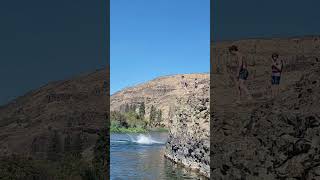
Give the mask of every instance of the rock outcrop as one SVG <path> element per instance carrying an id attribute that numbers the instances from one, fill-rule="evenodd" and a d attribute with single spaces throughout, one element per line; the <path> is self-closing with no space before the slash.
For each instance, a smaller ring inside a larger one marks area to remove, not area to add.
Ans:
<path id="1" fill-rule="evenodd" d="M 187 91 L 194 91 L 195 81 L 199 84 L 209 80 L 209 74 L 178 74 L 180 75 L 163 76 L 147 82 L 142 84 L 127 88 L 115 93 L 111 97 L 110 103 L 110 107 L 111 111 L 121 111 L 121 107 L 123 107 L 127 104 L 132 105 L 137 105 L 137 108 L 143 102 L 145 103 L 146 119 L 148 119 L 150 114 L 151 107 L 152 105 L 158 109 L 162 111 L 162 119 L 161 126 L 167 127 L 170 125 L 169 120 L 172 113 L 172 109 L 176 102 L 176 98 L 184 96 L 186 91 L 181 83 L 186 81 L 187 85 Z M 182 80 L 182 75 L 184 77 Z"/>
<path id="2" fill-rule="evenodd" d="M 169 76 L 161 77 L 137 86 L 131 87 L 118 92 L 111 96 L 111 110 L 120 110 L 122 105 L 127 104 L 131 105 L 145 102 L 147 118 L 152 105 L 158 109 L 161 109 L 163 113 L 164 126 L 170 129 L 168 140 L 166 147 L 165 156 L 173 161 L 186 167 L 198 171 L 208 178 L 210 174 L 210 140 L 209 138 L 210 134 L 209 130 L 210 126 L 209 117 L 210 110 L 209 105 L 209 74 L 181 74 Z M 186 82 L 186 87 L 183 83 Z"/>
<path id="3" fill-rule="evenodd" d="M 233 180 L 238 179 L 266 180 L 281 179 L 285 180 L 298 179 L 304 179 L 308 180 L 319 179 L 320 159 L 319 153 L 320 143 L 320 112 L 319 108 L 320 84 L 319 39 L 318 37 L 303 37 L 286 39 L 242 40 L 243 41 L 217 43 L 213 46 L 216 59 L 216 71 L 211 74 L 212 81 L 211 88 L 212 97 L 211 138 L 211 179 Z M 247 82 L 248 88 L 255 101 L 245 101 L 240 104 L 233 103 L 237 97 L 236 88 L 233 79 L 235 75 L 235 61 L 228 55 L 226 48 L 232 44 L 237 44 L 249 62 L 249 78 Z M 270 98 L 271 68 L 271 53 L 277 51 L 285 63 L 280 86 L 280 94 L 275 98 Z"/>
<path id="4" fill-rule="evenodd" d="M 166 147 L 165 156 L 170 159 L 177 163 L 181 164 L 188 168 L 199 171 L 202 174 L 207 177 L 211 176 L 210 175 L 210 125 L 209 119 L 210 115 L 209 88 L 209 79 L 200 83 L 198 88 L 191 92 L 184 95 L 184 96 L 176 98 L 176 104 L 174 110 L 174 115 L 170 119 L 170 130 L 168 140 Z"/>
<path id="5" fill-rule="evenodd" d="M 0 156 L 6 156 L 12 154 L 18 154 L 41 159 L 49 159 L 58 157 L 67 151 L 80 151 L 84 157 L 92 157 L 92 149 L 98 137 L 97 133 L 100 128 L 106 127 L 107 118 L 107 86 L 106 82 L 107 74 L 106 70 L 100 70 L 93 73 L 73 78 L 69 80 L 53 82 L 16 99 L 7 105 L 0 107 Z"/>

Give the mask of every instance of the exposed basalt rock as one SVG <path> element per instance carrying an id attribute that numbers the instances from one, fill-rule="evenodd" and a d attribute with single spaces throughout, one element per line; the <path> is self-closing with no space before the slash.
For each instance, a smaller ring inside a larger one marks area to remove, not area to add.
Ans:
<path id="1" fill-rule="evenodd" d="M 125 107 L 126 104 L 131 105 L 135 105 L 138 107 L 143 101 L 145 104 L 145 109 L 146 113 L 145 118 L 148 119 L 150 115 L 151 106 L 153 105 L 158 110 L 162 110 L 162 117 L 163 121 L 159 125 L 166 127 L 170 126 L 169 118 L 170 120 L 170 108 L 174 106 L 176 98 L 183 96 L 186 90 L 184 88 L 182 84 L 184 80 L 187 83 L 189 91 L 193 91 L 196 80 L 199 86 L 200 85 L 208 82 L 209 74 L 178 74 L 180 75 L 175 75 L 160 77 L 142 84 L 137 85 L 132 87 L 126 88 L 116 93 L 111 96 L 110 109 L 112 111 L 121 111 L 121 107 Z M 182 76 L 185 78 L 182 80 Z"/>
<path id="2" fill-rule="evenodd" d="M 210 134 L 209 130 L 210 126 L 209 119 L 209 74 L 181 74 L 171 76 L 161 77 L 145 83 L 119 91 L 111 96 L 111 110 L 120 110 L 125 104 L 134 105 L 144 102 L 146 106 L 146 114 L 148 119 L 148 114 L 152 105 L 162 110 L 164 122 L 161 123 L 170 129 L 168 141 L 166 145 L 166 151 L 165 156 L 177 163 L 182 164 L 187 167 L 198 171 L 205 176 L 209 178 L 210 164 L 210 142 L 209 138 Z M 187 83 L 186 89 L 183 84 L 183 81 Z M 185 79 L 181 79 L 183 75 Z"/>
<path id="3" fill-rule="evenodd" d="M 250 70 L 248 82 L 248 88 L 255 98 L 254 102 L 245 101 L 238 105 L 233 103 L 236 99 L 236 89 L 231 79 L 232 71 L 222 71 L 216 74 L 212 74 L 214 84 L 212 84 L 213 100 L 213 113 L 211 121 L 211 175 L 212 179 L 225 180 L 247 179 L 258 180 L 271 180 L 276 179 L 291 180 L 295 179 L 308 180 L 319 179 L 320 159 L 319 153 L 320 147 L 320 86 L 319 82 L 320 76 L 320 64 L 317 59 L 319 55 L 317 51 L 319 41 L 311 38 L 260 40 L 237 41 L 229 44 L 238 44 L 243 50 L 246 57 L 253 57 L 251 60 L 256 62 L 249 66 Z M 274 99 L 268 97 L 270 90 L 270 63 L 268 59 L 273 51 L 280 51 L 280 57 L 284 59 L 285 64 L 280 87 L 281 93 Z M 221 66 L 227 60 L 232 64 L 233 60 L 228 59 L 225 51 L 225 59 L 220 57 Z M 300 46 L 296 48 L 289 42 L 296 42 Z M 254 47 L 256 43 L 257 51 L 250 51 L 250 47 Z M 224 66 L 225 69 L 233 69 L 229 67 Z"/>
<path id="4" fill-rule="evenodd" d="M 108 118 L 107 111 L 107 95 L 108 93 L 106 85 L 107 72 L 103 69 L 92 73 L 76 77 L 68 80 L 52 82 L 36 90 L 34 90 L 16 99 L 10 103 L 0 108 L 0 156 L 15 154 L 21 154 L 41 159 L 47 159 L 50 154 L 50 145 L 54 139 L 57 146 L 54 152 L 58 155 L 67 152 L 66 144 L 70 143 L 70 147 L 77 143 L 81 145 L 81 151 L 86 152 L 93 147 L 96 142 L 98 130 L 105 127 Z M 69 138 L 69 142 L 65 141 Z M 72 148 L 77 150 L 77 147 Z"/>
<path id="5" fill-rule="evenodd" d="M 183 164 L 185 166 L 192 169 L 197 170 L 202 174 L 209 178 L 210 174 L 210 156 L 209 158 L 210 151 L 210 140 L 209 138 L 210 134 L 209 130 L 210 126 L 209 118 L 210 114 L 209 104 L 209 80 L 206 81 L 194 91 L 186 94 L 182 97 L 178 97 L 176 101 L 173 118 L 172 116 L 171 121 L 170 129 L 168 141 L 166 145 L 166 151 L 165 156 L 177 163 Z"/>

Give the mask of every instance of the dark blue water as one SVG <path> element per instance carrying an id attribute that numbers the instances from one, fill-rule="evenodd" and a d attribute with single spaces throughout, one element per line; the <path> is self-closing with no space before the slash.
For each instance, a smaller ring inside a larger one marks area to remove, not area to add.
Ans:
<path id="1" fill-rule="evenodd" d="M 156 180 L 189 179 L 205 179 L 197 174 L 186 169 L 172 162 L 164 157 L 164 153 L 165 145 L 167 138 L 167 133 L 152 133 L 148 134 L 111 134 L 111 146 L 110 150 L 111 164 L 110 163 L 111 173 L 110 171 L 111 180 Z"/>

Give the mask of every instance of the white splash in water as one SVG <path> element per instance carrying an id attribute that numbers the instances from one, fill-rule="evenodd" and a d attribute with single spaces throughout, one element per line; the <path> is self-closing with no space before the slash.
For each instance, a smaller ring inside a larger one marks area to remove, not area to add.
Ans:
<path id="1" fill-rule="evenodd" d="M 138 135 L 136 138 L 133 138 L 133 137 L 129 135 L 130 138 L 132 142 L 134 142 L 140 144 L 149 144 L 147 145 L 154 144 L 164 144 L 164 142 L 157 141 L 151 138 L 153 137 L 149 136 L 151 135 L 147 136 L 143 134 Z"/>

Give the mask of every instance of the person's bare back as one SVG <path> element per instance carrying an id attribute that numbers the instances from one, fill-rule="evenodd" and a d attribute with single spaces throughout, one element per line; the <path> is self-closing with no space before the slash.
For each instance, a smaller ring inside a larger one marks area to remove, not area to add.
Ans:
<path id="1" fill-rule="evenodd" d="M 228 48 L 231 55 L 236 56 L 238 64 L 237 72 L 236 77 L 237 83 L 238 99 L 236 102 L 236 103 L 240 103 L 242 94 L 244 92 L 247 96 L 249 100 L 252 100 L 252 97 L 248 90 L 247 86 L 245 85 L 245 81 L 246 81 L 249 75 L 249 73 L 247 67 L 247 63 L 245 58 L 241 52 L 239 52 L 238 47 L 234 45 Z"/>

